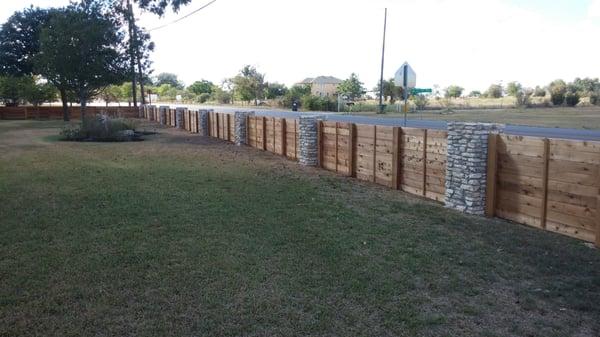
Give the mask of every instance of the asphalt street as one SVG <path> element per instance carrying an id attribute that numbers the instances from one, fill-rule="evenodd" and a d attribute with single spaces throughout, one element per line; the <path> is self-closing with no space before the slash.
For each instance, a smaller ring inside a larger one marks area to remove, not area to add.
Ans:
<path id="1" fill-rule="evenodd" d="M 208 108 L 213 109 L 218 112 L 255 111 L 257 115 L 280 117 L 295 118 L 301 115 L 319 115 L 325 120 L 341 122 L 350 122 L 360 124 L 370 124 L 435 129 L 447 129 L 447 122 L 438 120 L 426 120 L 412 118 L 408 118 L 405 125 L 404 118 L 376 117 L 351 115 L 326 112 L 293 112 L 289 110 L 275 109 L 260 109 L 232 107 L 197 105 L 179 105 L 194 109 L 201 108 Z M 516 125 L 507 124 L 504 130 L 505 133 L 516 135 L 581 140 L 600 141 L 600 130 L 594 130 L 563 128 L 556 128 Z"/>

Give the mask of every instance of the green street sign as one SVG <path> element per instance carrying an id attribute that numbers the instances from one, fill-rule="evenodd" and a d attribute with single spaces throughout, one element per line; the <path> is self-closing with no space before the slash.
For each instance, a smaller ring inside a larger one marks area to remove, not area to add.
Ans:
<path id="1" fill-rule="evenodd" d="M 411 94 L 416 95 L 414 94 L 425 93 L 432 93 L 432 89 L 430 88 L 412 88 L 411 90 Z"/>

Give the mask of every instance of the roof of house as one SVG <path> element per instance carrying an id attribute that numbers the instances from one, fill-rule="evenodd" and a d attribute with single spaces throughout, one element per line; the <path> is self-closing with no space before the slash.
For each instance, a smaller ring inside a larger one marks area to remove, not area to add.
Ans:
<path id="1" fill-rule="evenodd" d="M 307 78 L 300 82 L 298 83 L 301 84 L 338 84 L 342 82 L 343 81 L 339 79 L 332 76 L 319 76 L 315 78 Z"/>

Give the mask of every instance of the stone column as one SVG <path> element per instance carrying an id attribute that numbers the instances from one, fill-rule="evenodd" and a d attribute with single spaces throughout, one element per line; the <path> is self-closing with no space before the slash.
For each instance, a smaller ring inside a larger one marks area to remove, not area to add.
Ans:
<path id="1" fill-rule="evenodd" d="M 209 136 L 209 131 L 208 133 L 209 127 L 208 122 L 209 116 L 208 118 L 209 113 L 213 111 L 212 109 L 201 109 L 199 110 L 198 111 L 198 124 L 199 122 L 198 128 L 200 135 L 205 136 Z"/>
<path id="2" fill-rule="evenodd" d="M 169 108 L 169 106 L 160 106 L 159 108 L 160 124 L 165 125 L 166 125 L 167 119 L 167 115 Z"/>
<path id="3" fill-rule="evenodd" d="M 448 143 L 445 201 L 446 207 L 455 209 L 470 214 L 483 215 L 485 211 L 486 201 L 488 138 L 489 134 L 502 132 L 504 126 L 500 124 L 448 122 Z"/>
<path id="4" fill-rule="evenodd" d="M 301 165 L 308 166 L 318 166 L 318 122 L 319 120 L 317 116 L 299 116 L 298 135 L 298 143 L 299 147 L 298 156 L 298 160 Z"/>
<path id="5" fill-rule="evenodd" d="M 235 111 L 234 116 L 234 143 L 239 146 L 244 145 L 248 145 L 246 144 L 247 132 L 247 117 L 254 115 L 254 111 Z"/>
<path id="6" fill-rule="evenodd" d="M 187 109 L 183 107 L 178 107 L 177 106 L 176 111 L 175 127 L 179 129 L 183 129 L 184 127 L 184 111 Z"/>

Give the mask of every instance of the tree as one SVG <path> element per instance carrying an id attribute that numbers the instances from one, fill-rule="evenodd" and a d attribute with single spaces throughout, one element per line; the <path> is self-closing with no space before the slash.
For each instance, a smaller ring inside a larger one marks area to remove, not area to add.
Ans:
<path id="1" fill-rule="evenodd" d="M 284 96 L 287 92 L 288 91 L 287 87 L 283 84 L 277 83 L 268 83 L 266 87 L 267 87 L 267 91 L 266 96 L 269 99 L 275 99 L 275 98 Z"/>
<path id="2" fill-rule="evenodd" d="M 522 90 L 522 86 L 520 83 L 513 81 L 514 82 L 509 82 L 506 87 L 506 91 L 509 96 L 517 96 L 518 93 Z"/>
<path id="3" fill-rule="evenodd" d="M 581 93 L 581 87 L 573 83 L 569 83 L 567 86 L 565 96 L 565 102 L 567 106 L 573 107 L 575 106 L 579 103 L 581 96 L 580 91 Z"/>
<path id="4" fill-rule="evenodd" d="M 559 79 L 550 83 L 548 87 L 550 94 L 552 103 L 556 106 L 559 106 L 563 104 L 565 99 L 565 95 L 567 91 L 567 86 L 566 84 L 563 80 Z"/>
<path id="5" fill-rule="evenodd" d="M 545 97 L 546 95 L 546 91 L 545 89 L 540 87 L 541 86 L 536 86 L 534 90 L 534 92 L 533 96 L 538 97 Z"/>
<path id="6" fill-rule="evenodd" d="M 572 82 L 572 86 L 576 89 L 571 91 L 577 92 L 580 96 L 589 96 L 590 94 L 600 90 L 600 82 L 598 78 L 587 78 L 580 79 L 582 78 L 577 78 Z"/>
<path id="7" fill-rule="evenodd" d="M 413 101 L 418 110 L 423 110 L 427 105 L 429 101 L 427 96 L 422 94 L 418 94 L 414 96 L 413 97 Z"/>
<path id="8" fill-rule="evenodd" d="M 208 94 L 212 94 L 214 85 L 212 82 L 206 80 L 202 80 L 200 81 L 196 81 L 191 85 L 187 88 L 188 91 L 196 95 L 199 95 L 204 93 Z"/>
<path id="9" fill-rule="evenodd" d="M 461 87 L 456 85 L 451 85 L 445 89 L 445 97 L 450 98 L 457 98 L 461 96 L 464 89 L 464 88 Z"/>
<path id="10" fill-rule="evenodd" d="M 476 98 L 481 96 L 482 95 L 480 91 L 476 90 L 472 91 L 471 91 L 468 96 L 471 97 L 472 97 Z"/>
<path id="11" fill-rule="evenodd" d="M 498 84 L 492 84 L 488 89 L 485 94 L 486 97 L 493 98 L 498 98 L 502 97 L 503 93 L 503 89 L 502 85 Z"/>
<path id="12" fill-rule="evenodd" d="M 402 94 L 403 88 L 395 85 L 394 79 L 392 78 L 383 82 L 383 96 L 385 101 L 389 100 L 390 104 L 394 104 L 397 99 L 402 98 Z M 377 94 L 375 95 L 380 96 L 380 84 L 379 82 L 373 91 Z"/>
<path id="13" fill-rule="evenodd" d="M 2 76 L 0 79 L 0 100 L 7 106 L 18 106 L 23 99 L 23 93 L 27 85 L 28 78 L 24 76 L 19 77 L 11 76 Z"/>
<path id="14" fill-rule="evenodd" d="M 123 82 L 127 74 L 126 59 L 123 37 L 115 20 L 102 12 L 100 7 L 93 2 L 85 2 L 78 5 L 71 5 L 52 14 L 47 24 L 42 29 L 40 33 L 40 51 L 34 58 L 35 69 L 58 88 L 61 92 L 70 90 L 75 93 L 81 105 L 81 117 L 84 121 L 87 102 L 96 95 L 106 86 Z M 63 108 L 65 112 L 65 119 L 68 119 L 68 110 L 63 99 Z"/>
<path id="15" fill-rule="evenodd" d="M 259 73 L 255 67 L 249 65 L 245 65 L 237 76 L 233 78 L 234 89 L 236 93 L 241 100 L 249 102 L 254 99 L 256 105 L 258 105 L 258 98 L 264 96 L 265 85 L 264 80 L 264 74 Z"/>
<path id="16" fill-rule="evenodd" d="M 100 91 L 99 97 L 105 102 L 106 106 L 107 106 L 112 102 L 119 102 L 121 101 L 122 93 L 121 86 L 113 85 L 111 85 L 104 88 Z"/>
<path id="17" fill-rule="evenodd" d="M 288 90 L 284 96 L 282 103 L 286 108 L 291 108 L 294 102 L 301 102 L 303 96 L 311 96 L 311 89 L 310 85 L 294 85 Z"/>
<path id="18" fill-rule="evenodd" d="M 156 86 L 160 86 L 166 84 L 168 84 L 173 87 L 179 89 L 183 89 L 183 84 L 179 81 L 177 76 L 176 74 L 163 72 L 158 75 L 156 79 L 155 84 Z"/>
<path id="19" fill-rule="evenodd" d="M 230 92 L 224 90 L 220 87 L 216 86 L 213 91 L 212 96 L 213 100 L 217 101 L 219 103 L 224 104 L 228 104 L 231 102 L 231 98 L 232 96 Z"/>
<path id="20" fill-rule="evenodd" d="M 337 92 L 342 95 L 347 96 L 349 100 L 354 100 L 360 97 L 366 93 L 366 91 L 358 77 L 355 73 L 352 73 L 349 78 L 344 80 L 338 85 Z"/>
<path id="21" fill-rule="evenodd" d="M 34 75 L 34 70 L 33 58 L 39 51 L 39 34 L 43 25 L 47 23 L 50 13 L 56 10 L 49 10 L 30 7 L 20 12 L 16 12 L 4 23 L 0 29 L 0 74 L 7 76 L 17 76 Z"/>
<path id="22" fill-rule="evenodd" d="M 26 77 L 26 81 L 23 87 L 22 98 L 34 106 L 38 106 L 46 102 L 52 102 L 56 100 L 57 95 L 57 91 L 55 87 L 51 84 L 47 82 L 39 80 L 33 77 Z"/>

